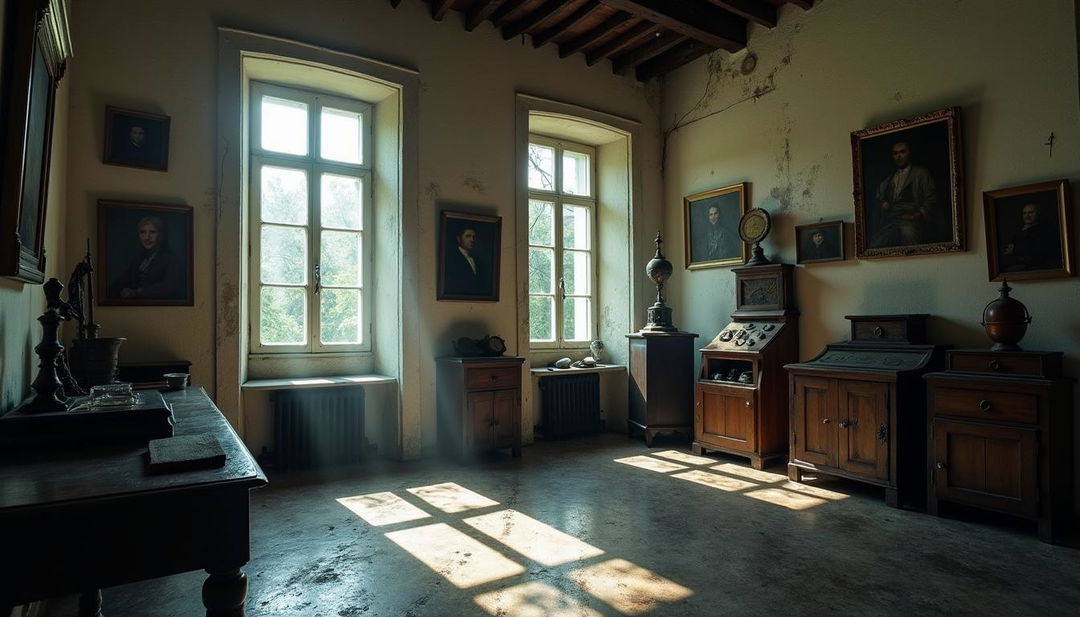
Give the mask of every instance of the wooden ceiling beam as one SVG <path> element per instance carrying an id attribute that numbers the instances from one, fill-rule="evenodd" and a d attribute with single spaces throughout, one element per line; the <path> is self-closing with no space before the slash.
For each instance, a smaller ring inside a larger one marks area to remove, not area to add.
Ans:
<path id="1" fill-rule="evenodd" d="M 465 30 L 472 31 L 492 14 L 498 6 L 498 0 L 477 0 L 467 12 L 465 22 Z"/>
<path id="2" fill-rule="evenodd" d="M 549 1 L 528 13 L 522 18 L 509 24 L 502 29 L 502 36 L 504 40 L 509 40 L 545 23 L 551 19 L 563 8 L 568 4 L 563 0 L 549 0 Z"/>
<path id="3" fill-rule="evenodd" d="M 633 17 L 629 14 L 624 12 L 620 12 L 612 16 L 599 25 L 559 46 L 559 57 L 565 58 L 583 49 L 606 35 L 614 29 Z"/>
<path id="4" fill-rule="evenodd" d="M 497 8 L 491 16 L 492 23 L 497 27 L 501 27 L 506 23 L 526 4 L 527 0 L 504 0 L 502 4 Z"/>
<path id="5" fill-rule="evenodd" d="M 745 47 L 747 38 L 746 31 L 746 20 L 736 16 L 704 0 L 681 0 L 674 2 L 667 0 L 601 0 L 604 4 L 630 13 L 653 22 L 710 46 L 731 51 L 737 51 Z"/>
<path id="6" fill-rule="evenodd" d="M 585 18 L 593 11 L 600 6 L 599 0 L 589 0 L 572 14 L 548 29 L 542 31 L 533 36 L 532 40 L 534 47 L 540 47 L 572 28 Z"/>
<path id="7" fill-rule="evenodd" d="M 674 47 L 687 39 L 683 35 L 669 31 L 669 32 L 658 33 L 647 42 L 613 58 L 612 63 L 613 71 L 618 74 L 624 74 L 630 69 L 642 64 Z"/>
<path id="8" fill-rule="evenodd" d="M 432 19 L 436 21 L 441 21 L 453 6 L 455 0 L 431 0 L 430 5 Z"/>
<path id="9" fill-rule="evenodd" d="M 644 82 L 654 77 L 665 74 L 715 49 L 695 40 L 687 40 L 663 54 L 637 67 L 636 76 L 638 80 Z"/>
<path id="10" fill-rule="evenodd" d="M 600 45 L 586 52 L 586 64 L 591 67 L 604 58 L 611 56 L 631 45 L 643 37 L 655 34 L 660 27 L 650 22 L 640 22 L 619 35 Z"/>
<path id="11" fill-rule="evenodd" d="M 753 0 L 708 0 L 713 4 L 740 17 L 768 28 L 774 28 L 777 24 L 777 12 L 776 7 Z"/>

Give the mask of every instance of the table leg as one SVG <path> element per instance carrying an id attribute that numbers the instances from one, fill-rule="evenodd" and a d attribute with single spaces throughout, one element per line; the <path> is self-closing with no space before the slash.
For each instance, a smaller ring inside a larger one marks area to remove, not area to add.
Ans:
<path id="1" fill-rule="evenodd" d="M 102 617 L 101 611 L 102 605 L 102 597 L 100 589 L 95 589 L 81 594 L 79 598 L 78 617 Z"/>
<path id="2" fill-rule="evenodd" d="M 207 570 L 209 576 L 203 585 L 203 603 L 207 610 L 206 617 L 243 617 L 247 588 L 247 576 L 239 569 L 216 571 Z"/>

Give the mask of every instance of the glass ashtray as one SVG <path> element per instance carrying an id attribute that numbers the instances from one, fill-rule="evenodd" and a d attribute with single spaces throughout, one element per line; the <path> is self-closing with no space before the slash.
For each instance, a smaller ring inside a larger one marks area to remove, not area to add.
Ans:
<path id="1" fill-rule="evenodd" d="M 133 392 L 131 383 L 112 383 L 92 386 L 90 390 L 89 405 L 92 408 L 102 408 L 131 406 L 135 404 L 136 398 Z"/>

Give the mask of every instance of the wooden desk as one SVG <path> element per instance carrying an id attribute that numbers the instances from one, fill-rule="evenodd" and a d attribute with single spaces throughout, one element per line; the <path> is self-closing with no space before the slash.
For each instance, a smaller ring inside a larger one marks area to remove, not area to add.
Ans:
<path id="1" fill-rule="evenodd" d="M 0 588 L 0 608 L 67 594 L 85 593 L 79 616 L 95 616 L 101 607 L 98 589 L 202 568 L 210 574 L 201 591 L 208 616 L 243 616 L 248 581 L 240 569 L 249 559 L 249 490 L 266 485 L 266 477 L 242 442 L 201 387 L 166 393 L 165 400 L 174 408 L 176 435 L 211 432 L 217 436 L 228 456 L 221 468 L 156 475 L 149 474 L 146 444 L 106 445 L 36 451 L 0 452 Z"/>

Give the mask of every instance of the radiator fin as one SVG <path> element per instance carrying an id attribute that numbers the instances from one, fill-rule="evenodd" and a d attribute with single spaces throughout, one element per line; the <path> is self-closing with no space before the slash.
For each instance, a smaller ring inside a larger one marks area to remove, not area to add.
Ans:
<path id="1" fill-rule="evenodd" d="M 546 440 L 572 435 L 596 433 L 600 430 L 600 414 L 599 375 L 595 373 L 588 374 L 542 377 L 539 381 L 542 405 L 542 423 L 541 430 Z"/>
<path id="2" fill-rule="evenodd" d="M 369 449 L 364 430 L 364 389 L 359 387 L 344 387 L 277 391 L 272 394 L 275 455 L 275 465 L 278 471 L 349 464 L 362 461 Z"/>

